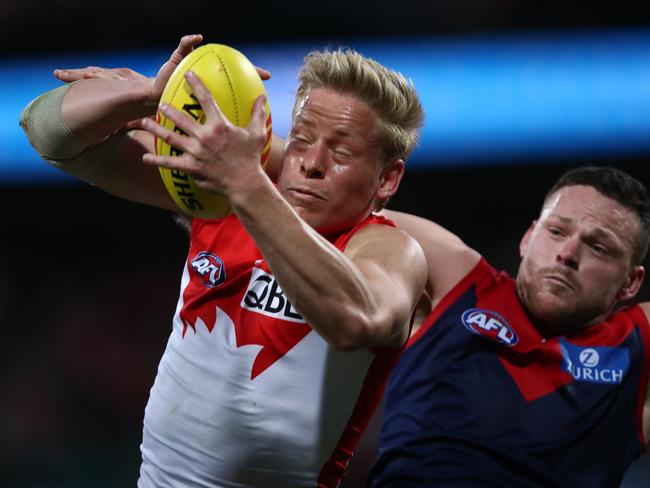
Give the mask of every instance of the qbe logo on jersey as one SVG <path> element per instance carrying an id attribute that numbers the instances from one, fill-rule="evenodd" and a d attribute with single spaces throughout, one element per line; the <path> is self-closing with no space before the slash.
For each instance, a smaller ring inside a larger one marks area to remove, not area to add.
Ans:
<path id="1" fill-rule="evenodd" d="M 305 323 L 305 321 L 302 317 L 293 307 L 289 301 L 284 295 L 274 276 L 258 268 L 253 268 L 251 278 L 246 292 L 240 304 L 242 308 L 272 317 L 294 322 Z"/>
<path id="2" fill-rule="evenodd" d="M 610 347 L 581 347 L 560 339 L 560 346 L 563 358 L 562 369 L 570 374 L 576 381 L 607 384 L 620 384 L 628 371 L 630 362 L 628 350 L 624 348 Z"/>
<path id="3" fill-rule="evenodd" d="M 477 308 L 467 309 L 462 315 L 461 319 L 464 326 L 473 333 L 484 337 L 488 339 L 507 346 L 514 346 L 518 341 L 518 337 L 514 330 L 502 316 L 494 311 Z"/>
<path id="4" fill-rule="evenodd" d="M 191 267 L 206 287 L 210 288 L 222 284 L 226 278 L 225 267 L 223 261 L 217 256 L 206 251 L 202 251 L 193 258 L 191 263 Z"/>

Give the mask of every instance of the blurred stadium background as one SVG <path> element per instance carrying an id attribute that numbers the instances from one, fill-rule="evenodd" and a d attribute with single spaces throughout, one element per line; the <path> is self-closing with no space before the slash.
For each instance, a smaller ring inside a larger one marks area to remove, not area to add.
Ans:
<path id="1" fill-rule="evenodd" d="M 203 33 L 207 41 L 231 44 L 274 73 L 268 87 L 276 132 L 285 135 L 297 70 L 305 53 L 312 48 L 348 46 L 363 52 L 411 76 L 422 95 L 427 115 L 422 144 L 413 157 L 402 188 L 391 207 L 430 217 L 457 233 L 495 264 L 515 274 L 518 262 L 517 241 L 536 214 L 546 189 L 562 171 L 573 165 L 587 163 L 612 165 L 625 169 L 648 184 L 650 149 L 650 8 L 649 2 L 572 2 L 496 0 L 432 0 L 299 2 L 295 0 L 254 1 L 244 4 L 202 0 L 184 2 L 115 0 L 111 2 L 4 0 L 0 20 L 0 198 L 4 214 L 0 244 L 0 328 L 5 344 L 0 360 L 0 487 L 100 487 L 133 486 L 137 477 L 143 408 L 169 333 L 186 246 L 186 236 L 166 212 L 119 200 L 50 170 L 30 148 L 18 126 L 19 111 L 36 95 L 59 84 L 50 76 L 53 68 L 89 65 L 128 66 L 152 76 L 184 33 Z M 647 457 L 634 465 L 621 486 L 628 488 L 650 488 L 650 462 Z M 346 487 L 359 487 L 369 450 L 355 458 L 356 468 Z M 641 299 L 650 299 L 650 285 L 644 286 Z"/>

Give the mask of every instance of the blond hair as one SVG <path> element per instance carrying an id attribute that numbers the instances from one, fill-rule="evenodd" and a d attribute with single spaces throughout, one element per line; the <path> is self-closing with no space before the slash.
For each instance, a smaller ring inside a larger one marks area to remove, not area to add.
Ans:
<path id="1" fill-rule="evenodd" d="M 305 58 L 303 66 L 298 76 L 300 84 L 296 94 L 296 99 L 293 110 L 294 117 L 311 90 L 321 88 L 327 88 L 353 95 L 376 111 L 380 119 L 380 146 L 387 162 L 399 159 L 406 160 L 416 146 L 419 140 L 419 131 L 424 121 L 424 111 L 412 82 L 399 73 L 384 66 L 376 61 L 350 49 L 339 49 L 334 51 L 327 50 L 310 52 Z"/>

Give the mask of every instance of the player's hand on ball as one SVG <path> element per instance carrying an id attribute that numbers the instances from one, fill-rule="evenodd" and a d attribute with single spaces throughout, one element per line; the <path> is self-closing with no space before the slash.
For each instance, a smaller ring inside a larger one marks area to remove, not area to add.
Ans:
<path id="1" fill-rule="evenodd" d="M 163 183 L 180 210 L 191 217 L 217 219 L 225 217 L 233 211 L 227 196 L 236 183 L 241 183 L 256 173 L 264 177 L 260 171 L 269 159 L 272 143 L 272 123 L 269 104 L 262 95 L 266 94 L 262 79 L 268 77 L 270 73 L 254 66 L 244 54 L 229 46 L 211 43 L 200 46 L 188 53 L 176 67 L 167 82 L 160 99 L 159 109 L 155 121 L 146 121 L 143 127 L 155 136 L 155 153 L 146 157 L 144 161 L 158 166 Z M 251 123 L 255 115 L 263 118 L 264 141 L 261 152 L 253 134 L 260 134 L 256 122 Z M 257 161 L 252 167 L 247 162 L 252 154 Z"/>
<path id="2" fill-rule="evenodd" d="M 143 158 L 143 162 L 184 172 L 190 175 L 203 190 L 228 196 L 245 186 L 247 181 L 264 172 L 259 162 L 266 139 L 266 116 L 264 108 L 266 97 L 262 95 L 258 97 L 253 105 L 250 123 L 245 127 L 239 127 L 231 123 L 224 115 L 210 92 L 194 72 L 188 71 L 185 76 L 205 114 L 205 123 L 201 124 L 179 110 L 168 104 L 161 105 L 160 110 L 162 114 L 170 119 L 184 134 L 168 130 L 152 120 L 147 120 L 143 128 L 183 153 L 178 156 L 160 156 L 153 154 L 146 154 Z"/>
<path id="3" fill-rule="evenodd" d="M 151 96 L 155 103 L 159 101 L 164 89 L 172 74 L 181 61 L 203 40 L 203 36 L 199 34 L 194 35 L 186 35 L 182 37 L 178 46 L 169 59 L 160 69 L 153 82 Z"/>
<path id="4" fill-rule="evenodd" d="M 203 39 L 203 35 L 187 35 L 182 37 L 178 47 L 172 54 L 170 58 L 160 69 L 155 79 L 154 86 L 154 95 L 158 101 L 162 93 L 173 72 L 179 64 Z M 263 68 L 255 67 L 262 80 L 266 80 L 271 77 L 271 73 Z"/>
<path id="5" fill-rule="evenodd" d="M 124 80 L 147 80 L 147 77 L 129 68 L 106 68 L 95 66 L 89 66 L 84 68 L 68 69 L 58 69 L 54 71 L 54 76 L 61 81 L 68 83 L 83 79 L 101 79 Z M 141 119 L 137 119 L 126 124 L 118 130 L 125 131 L 142 128 Z"/>
<path id="6" fill-rule="evenodd" d="M 191 52 L 203 39 L 202 35 L 187 35 L 182 37 L 178 46 L 167 61 L 162 65 L 155 78 L 149 78 L 129 68 L 106 68 L 95 66 L 88 66 L 84 68 L 64 69 L 55 69 L 54 74 L 55 78 L 67 83 L 84 79 L 105 79 L 128 80 L 150 80 L 149 98 L 154 105 L 157 105 L 168 80 L 175 69 L 185 56 Z"/>

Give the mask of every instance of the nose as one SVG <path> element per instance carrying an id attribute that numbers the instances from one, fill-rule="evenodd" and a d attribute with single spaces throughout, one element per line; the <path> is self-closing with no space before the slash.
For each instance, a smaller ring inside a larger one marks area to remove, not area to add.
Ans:
<path id="1" fill-rule="evenodd" d="M 325 167 L 326 149 L 315 143 L 304 155 L 301 162 L 301 172 L 308 178 L 313 178 L 320 179 L 324 177 L 325 173 Z"/>
<path id="2" fill-rule="evenodd" d="M 578 271 L 580 260 L 580 243 L 578 239 L 573 237 L 564 240 L 561 247 L 558 251 L 556 258 L 557 262 Z"/>

